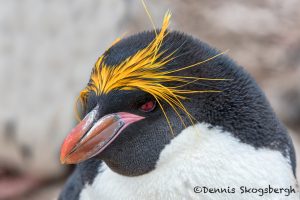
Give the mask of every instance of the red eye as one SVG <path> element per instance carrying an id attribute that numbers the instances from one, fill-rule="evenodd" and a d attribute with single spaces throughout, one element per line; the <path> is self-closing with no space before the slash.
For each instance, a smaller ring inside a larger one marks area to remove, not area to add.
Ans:
<path id="1" fill-rule="evenodd" d="M 146 102 L 146 103 L 141 106 L 140 107 L 139 109 L 144 112 L 149 112 L 153 111 L 156 106 L 156 102 L 151 100 L 151 101 Z"/>

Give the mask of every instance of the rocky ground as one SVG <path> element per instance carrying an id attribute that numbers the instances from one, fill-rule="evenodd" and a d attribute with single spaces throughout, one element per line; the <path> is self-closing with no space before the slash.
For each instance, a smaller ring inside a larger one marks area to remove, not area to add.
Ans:
<path id="1" fill-rule="evenodd" d="M 20 195 L 11 199 L 29 200 L 36 199 L 53 199 L 61 187 L 66 171 L 59 163 L 58 158 L 59 147 L 63 138 L 75 123 L 73 115 L 73 103 L 76 97 L 87 81 L 91 68 L 98 57 L 113 40 L 124 33 L 129 34 L 146 29 L 151 29 L 151 25 L 140 2 L 136 0 L 92 0 L 88 1 L 34 0 L 10 0 L 0 2 L 0 91 L 1 95 L 0 114 L 0 198 L 5 199 L 4 194 L 9 193 L 11 188 L 20 188 L 19 192 L 26 191 L 33 188 L 27 195 Z M 147 3 L 157 25 L 159 25 L 166 10 L 170 9 L 173 14 L 171 28 L 189 33 L 216 47 L 221 50 L 230 50 L 228 54 L 253 75 L 266 93 L 277 114 L 291 131 L 299 156 L 300 154 L 300 24 L 299 0 L 263 0 L 246 1 L 230 0 L 226 1 L 192 0 L 165 0 L 161 1 L 155 0 Z M 9 177 L 22 177 L 14 182 L 2 181 Z M 7 183 L 17 184 L 13 187 Z"/>

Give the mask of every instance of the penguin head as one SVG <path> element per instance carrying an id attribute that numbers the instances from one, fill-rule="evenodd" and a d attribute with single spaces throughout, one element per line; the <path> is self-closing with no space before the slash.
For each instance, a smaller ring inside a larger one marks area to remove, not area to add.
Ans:
<path id="1" fill-rule="evenodd" d="M 167 14 L 161 29 L 141 33 L 122 39 L 112 46 L 99 58 L 94 67 L 87 87 L 81 92 L 79 100 L 83 106 L 83 118 L 65 139 L 61 149 L 61 163 L 72 164 L 82 162 L 91 158 L 102 160 L 115 172 L 127 176 L 135 176 L 147 173 L 155 168 L 161 152 L 183 129 L 196 123 L 207 123 L 213 126 L 218 126 L 231 133 L 241 141 L 257 147 L 268 147 L 279 150 L 285 154 L 288 145 L 285 134 L 273 135 L 272 131 L 282 132 L 283 128 L 279 126 L 274 127 L 274 120 L 277 120 L 263 94 L 252 78 L 229 58 L 206 44 L 185 34 L 178 32 L 172 32 L 167 30 L 169 16 Z M 269 136 L 267 140 L 264 136 Z"/>

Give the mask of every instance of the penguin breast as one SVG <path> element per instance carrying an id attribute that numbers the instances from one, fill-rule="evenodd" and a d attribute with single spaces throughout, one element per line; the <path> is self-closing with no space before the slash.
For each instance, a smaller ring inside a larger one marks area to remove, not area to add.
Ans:
<path id="1" fill-rule="evenodd" d="M 280 195 L 284 198 L 284 194 L 278 194 L 268 195 L 263 198 L 257 194 L 240 194 L 240 187 L 245 186 L 251 188 L 264 188 L 269 186 L 284 188 L 296 187 L 296 181 L 292 171 L 292 167 L 286 158 L 278 151 L 265 148 L 257 149 L 250 145 L 241 142 L 230 133 L 223 131 L 218 127 L 212 127 L 208 124 L 203 123 L 199 123 L 185 129 L 164 148 L 154 170 L 146 174 L 134 177 L 129 177 L 117 174 L 111 170 L 103 163 L 99 169 L 99 173 L 92 183 L 85 186 L 80 195 L 80 200 L 97 199 L 109 199 L 113 200 L 126 199 L 130 200 L 141 199 L 218 199 L 253 199 L 279 199 Z M 193 189 L 197 186 L 211 188 L 235 188 L 235 193 L 195 193 Z M 297 199 L 296 194 L 291 194 L 290 199 Z"/>

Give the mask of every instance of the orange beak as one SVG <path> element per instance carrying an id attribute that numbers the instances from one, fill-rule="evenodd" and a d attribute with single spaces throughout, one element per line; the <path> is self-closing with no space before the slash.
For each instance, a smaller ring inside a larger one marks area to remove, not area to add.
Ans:
<path id="1" fill-rule="evenodd" d="M 123 112 L 115 113 L 106 115 L 98 120 L 96 118 L 98 105 L 96 108 L 86 115 L 84 119 L 68 134 L 64 141 L 62 145 L 61 150 L 60 160 L 62 164 L 75 164 L 86 160 L 98 154 L 104 150 L 110 143 L 114 141 L 121 132 L 129 125 L 145 118 L 143 117 L 129 113 Z"/>

